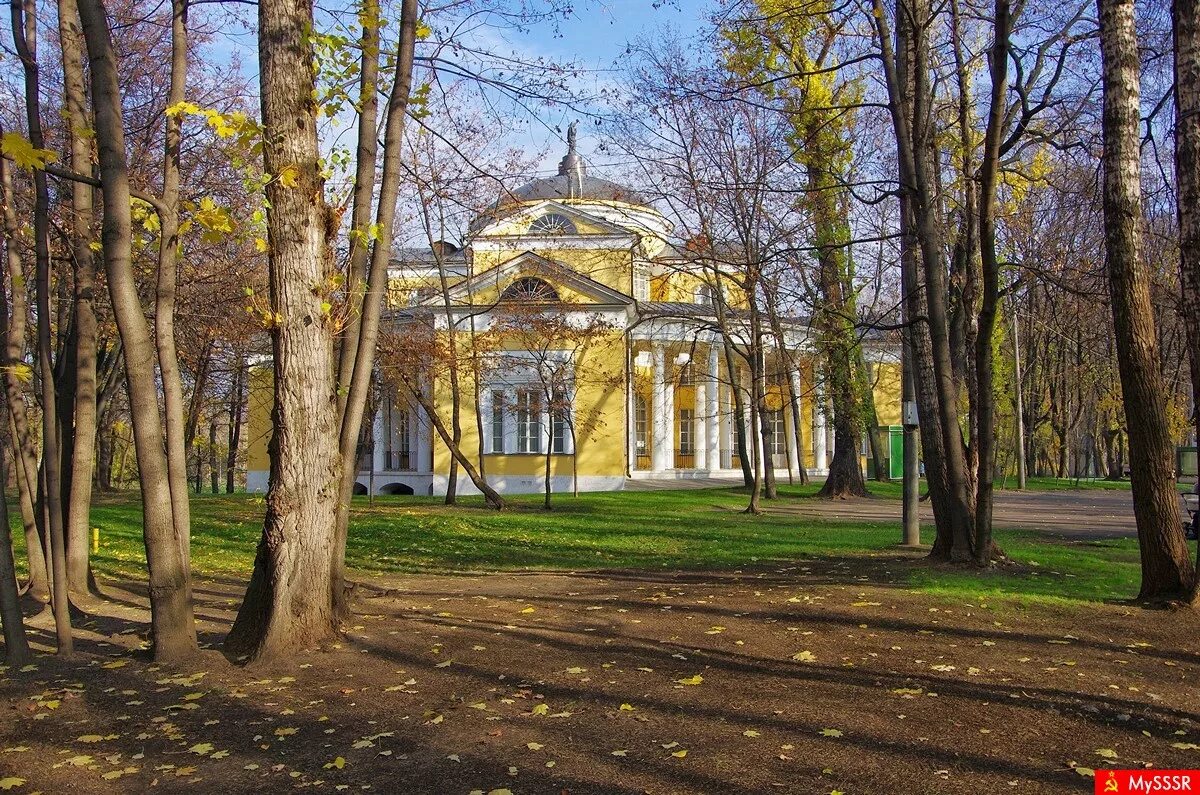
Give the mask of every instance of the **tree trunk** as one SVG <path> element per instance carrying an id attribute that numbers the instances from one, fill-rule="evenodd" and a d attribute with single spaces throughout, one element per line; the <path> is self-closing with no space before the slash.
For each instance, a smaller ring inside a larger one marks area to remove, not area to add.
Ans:
<path id="1" fill-rule="evenodd" d="M 73 652 L 73 638 L 70 623 L 64 518 L 62 501 L 60 431 L 55 410 L 57 404 L 54 369 L 51 354 L 54 349 L 51 330 L 50 290 L 51 286 L 49 241 L 50 213 L 49 194 L 45 171 L 35 170 L 33 174 L 34 194 L 33 228 L 36 271 L 35 290 L 37 309 L 38 368 L 40 375 L 42 415 L 42 462 L 45 480 L 45 527 L 51 566 L 51 600 L 55 621 L 57 648 L 60 654 L 69 655 Z M 39 67 L 36 54 L 36 14 L 33 0 L 12 3 L 12 32 L 15 46 L 23 66 L 26 113 L 30 144 L 40 150 L 45 144 L 41 125 Z"/>
<path id="2" fill-rule="evenodd" d="M 70 589 L 76 593 L 83 593 L 89 584 L 90 508 L 96 452 L 97 402 L 97 323 L 94 304 L 96 258 L 89 246 L 93 238 L 94 187 L 75 180 L 71 185 L 72 220 L 70 237 L 74 271 L 74 347 L 75 375 L 72 458 L 67 512 L 67 570 Z M 90 175 L 92 171 L 92 147 L 84 131 L 91 129 L 83 67 L 83 37 L 75 0 L 58 0 L 58 27 L 63 66 L 65 110 L 70 144 L 70 166 L 77 173 Z"/>
<path id="3" fill-rule="evenodd" d="M 184 113 L 173 113 L 166 116 L 161 203 L 157 209 L 160 223 L 154 326 L 159 369 L 163 392 L 163 415 L 172 517 L 184 567 L 190 567 L 190 512 L 187 471 L 187 452 L 189 441 L 186 437 L 181 375 L 175 338 L 174 321 L 178 274 L 181 132 Z M 174 107 L 185 100 L 188 36 L 187 28 L 188 0 L 172 0 L 170 80 L 167 107 Z"/>
<path id="4" fill-rule="evenodd" d="M 1175 163 L 1182 299 L 1182 312 L 1187 336 L 1193 401 L 1193 418 L 1200 441 L 1200 4 L 1195 0 L 1173 0 L 1173 24 L 1175 89 Z M 1192 603 L 1200 602 L 1200 576 L 1195 576 Z M 1198 566 L 1200 566 L 1200 547 L 1198 547 Z"/>
<path id="5" fill-rule="evenodd" d="M 935 191 L 936 157 L 930 83 L 928 42 L 931 12 L 928 0 L 901 0 L 897 7 L 896 47 L 893 51 L 882 0 L 875 0 L 875 14 L 889 94 L 891 115 L 896 136 L 902 199 L 906 206 L 909 265 L 920 265 L 923 286 L 913 273 L 906 289 L 910 321 L 924 317 L 913 329 L 914 375 L 922 420 L 923 445 L 938 534 L 931 556 L 954 560 L 971 560 L 974 519 L 969 497 L 966 452 L 961 434 L 947 318 L 945 274 L 942 259 L 942 234 Z M 930 438 L 936 429 L 939 439 Z"/>
<path id="6" fill-rule="evenodd" d="M 501 511 L 505 506 L 505 502 L 501 495 L 490 486 L 471 461 L 454 442 L 452 434 L 438 414 L 431 398 L 416 385 L 406 382 L 405 385 L 413 397 L 424 410 L 434 428 L 447 447 L 449 452 L 459 463 L 477 489 L 482 493 L 488 506 Z"/>
<path id="7" fill-rule="evenodd" d="M 5 335 L 2 373 L 8 418 L 10 424 L 19 501 L 24 529 L 30 576 L 29 592 L 40 601 L 47 602 L 50 596 L 49 574 L 41 540 L 43 531 L 35 507 L 37 456 L 30 431 L 21 379 L 15 365 L 25 363 L 28 298 L 23 263 L 15 243 L 20 229 L 13 200 L 14 196 L 9 161 L 0 157 L 0 203 L 3 207 L 4 234 L 7 241 L 4 278 L 12 297 L 10 315 L 4 284 L 0 284 L 0 317 L 4 321 Z"/>
<path id="8" fill-rule="evenodd" d="M 246 370 L 246 359 L 239 351 L 232 385 L 229 404 L 228 447 L 225 478 L 226 493 L 233 494 L 235 489 L 235 480 L 242 424 Z"/>
<path id="9" fill-rule="evenodd" d="M 1142 261 L 1141 238 L 1142 209 L 1139 135 L 1140 115 L 1139 56 L 1135 29 L 1133 0 L 1098 0 L 1104 90 L 1103 135 L 1104 211 L 1106 256 L 1122 390 L 1128 426 L 1134 507 L 1141 555 L 1142 581 L 1139 600 L 1190 599 L 1194 572 L 1181 524 L 1174 482 L 1174 451 L 1167 422 L 1165 394 L 1148 275 Z"/>
<path id="10" fill-rule="evenodd" d="M 1011 21 L 1009 0 L 995 0 L 993 44 L 989 53 L 991 97 L 980 170 L 978 207 L 981 262 L 981 299 L 975 343 L 975 367 L 977 453 L 974 556 L 978 565 L 989 565 L 993 554 L 992 526 L 993 484 L 996 460 L 996 447 L 993 343 L 999 307 L 999 261 L 996 249 L 996 190 L 998 184 L 1008 76 L 1008 64 Z"/>
<path id="11" fill-rule="evenodd" d="M 124 352 L 126 380 L 142 494 L 144 536 L 150 580 L 151 630 L 155 659 L 166 661 L 189 657 L 197 651 L 190 575 L 174 516 L 158 402 L 154 344 L 151 339 L 132 266 L 132 225 L 131 198 L 116 58 L 102 0 L 79 0 L 79 9 L 89 56 L 93 106 L 103 200 L 102 229 L 103 256 L 111 301 Z"/>
<path id="12" fill-rule="evenodd" d="M 371 250 L 370 271 L 367 275 L 367 286 L 355 336 L 356 349 L 349 373 L 338 369 L 337 383 L 348 376 L 348 388 L 344 405 L 338 405 L 339 448 L 342 456 L 331 587 L 335 608 L 339 616 L 347 614 L 344 559 L 349 517 L 348 511 L 357 467 L 357 447 L 374 369 L 380 319 L 387 290 L 399 187 L 402 176 L 402 143 L 412 80 L 413 57 L 418 13 L 416 0 L 402 0 L 395 71 L 388 103 L 384 134 L 383 160 L 375 227 L 378 232 Z"/>
<path id="13" fill-rule="evenodd" d="M 278 178 L 267 184 L 268 267 L 271 309 L 276 320 L 271 329 L 274 375 L 270 477 L 264 528 L 247 592 L 226 642 L 232 650 L 247 654 L 252 662 L 283 658 L 299 650 L 318 646 L 336 637 L 337 623 L 333 594 L 340 484 L 344 470 L 338 442 L 337 377 L 333 361 L 333 323 L 322 305 L 326 296 L 313 285 L 328 285 L 333 266 L 331 245 L 337 218 L 325 202 L 320 149 L 317 134 L 312 38 L 313 8 L 308 0 L 262 0 L 259 5 L 259 60 L 265 172 L 274 175 L 289 172 L 291 187 Z"/>
<path id="14" fill-rule="evenodd" d="M 209 438 L 209 454 L 210 476 L 210 485 L 212 494 L 218 494 L 220 490 L 219 456 L 217 452 L 218 422 L 215 417 L 210 421 Z"/>
<path id="15" fill-rule="evenodd" d="M 745 429 L 746 411 L 744 395 L 739 380 L 739 373 L 732 344 L 725 335 L 723 347 L 730 387 L 730 394 L 733 404 L 734 440 L 745 487 L 750 489 L 755 486 L 754 466 L 748 449 Z"/>
<path id="16" fill-rule="evenodd" d="M 15 566 L 6 499 L 0 494 L 0 616 L 5 644 L 5 664 L 11 667 L 19 667 L 29 662 L 32 657 L 26 635 L 15 575 Z M 7 453 L 4 434 L 0 434 L 0 486 L 7 483 Z"/>

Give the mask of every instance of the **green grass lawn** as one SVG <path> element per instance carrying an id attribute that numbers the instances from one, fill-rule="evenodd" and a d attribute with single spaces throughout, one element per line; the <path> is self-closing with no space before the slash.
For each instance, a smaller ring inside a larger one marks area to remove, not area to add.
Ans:
<path id="1" fill-rule="evenodd" d="M 444 507 L 438 498 L 400 497 L 355 498 L 347 553 L 349 565 L 365 575 L 390 573 L 513 570 L 646 569 L 725 569 L 804 559 L 853 559 L 867 565 L 872 557 L 895 555 L 899 524 L 802 519 L 775 515 L 753 517 L 741 513 L 746 496 L 733 488 L 677 491 L 599 493 L 555 496 L 555 510 L 542 511 L 537 496 L 516 498 L 508 511 L 483 510 L 481 500 L 466 498 L 459 507 Z M 1019 565 L 984 573 L 967 569 L 914 565 L 893 566 L 904 585 L 958 600 L 1085 601 L 1128 598 L 1136 594 L 1139 573 L 1136 543 L 1131 539 L 1065 543 L 1022 531 L 997 531 L 997 541 Z M 251 567 L 264 507 L 261 496 L 193 496 L 193 565 L 200 575 L 246 577 Z M 92 559 L 101 578 L 144 578 L 140 507 L 134 494 L 99 496 L 92 512 L 92 525 L 101 529 L 101 546 Z M 19 567 L 23 562 L 23 544 L 16 507 L 10 502 Z M 784 500 L 804 499 L 815 487 L 781 487 Z M 873 491 L 899 496 L 898 484 L 872 484 Z M 932 541 L 932 529 L 923 528 L 924 541 Z"/>

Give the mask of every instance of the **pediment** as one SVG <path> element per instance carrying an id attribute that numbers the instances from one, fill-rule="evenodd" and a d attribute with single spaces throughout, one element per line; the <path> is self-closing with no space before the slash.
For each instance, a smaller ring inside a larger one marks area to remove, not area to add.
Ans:
<path id="1" fill-rule="evenodd" d="M 529 251 L 527 251 L 457 284 L 448 291 L 451 302 L 460 305 L 474 305 L 498 303 L 507 288 L 519 279 L 541 279 L 551 286 L 563 304 L 628 305 L 633 303 L 632 298 L 578 272 L 566 265 Z M 442 305 L 442 296 L 434 296 L 422 303 L 431 306 Z"/>

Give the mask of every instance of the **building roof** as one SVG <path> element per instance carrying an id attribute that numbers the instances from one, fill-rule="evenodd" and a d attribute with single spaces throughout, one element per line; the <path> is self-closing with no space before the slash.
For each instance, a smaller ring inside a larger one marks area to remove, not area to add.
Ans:
<path id="1" fill-rule="evenodd" d="M 560 162 L 557 175 L 536 179 L 502 195 L 497 202 L 497 206 L 515 202 L 519 203 L 542 200 L 584 200 L 615 201 L 638 205 L 649 206 L 649 201 L 632 188 L 604 179 L 588 175 L 585 162 L 576 150 L 576 122 L 568 126 L 568 151 Z"/>

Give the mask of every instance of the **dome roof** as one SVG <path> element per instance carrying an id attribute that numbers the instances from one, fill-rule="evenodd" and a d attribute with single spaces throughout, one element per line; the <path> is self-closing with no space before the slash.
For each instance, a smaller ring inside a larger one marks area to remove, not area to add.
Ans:
<path id="1" fill-rule="evenodd" d="M 586 200 L 615 201 L 631 204 L 649 206 L 649 201 L 631 188 L 601 178 L 590 176 L 586 173 L 586 165 L 576 150 L 576 122 L 568 126 L 568 151 L 560 162 L 557 175 L 533 180 L 501 196 L 498 204 L 544 200 Z"/>

